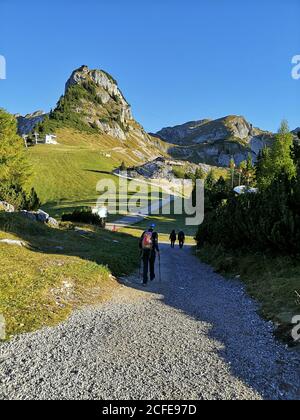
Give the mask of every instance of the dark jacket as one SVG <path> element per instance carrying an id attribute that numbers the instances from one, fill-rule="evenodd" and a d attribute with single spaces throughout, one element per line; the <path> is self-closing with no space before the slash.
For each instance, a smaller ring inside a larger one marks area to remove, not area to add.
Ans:
<path id="1" fill-rule="evenodd" d="M 185 241 L 185 234 L 182 230 L 181 232 L 179 232 L 178 236 L 178 240 L 181 242 Z"/>
<path id="2" fill-rule="evenodd" d="M 175 242 L 177 238 L 176 232 L 172 232 L 170 235 L 170 241 L 174 241 Z"/>

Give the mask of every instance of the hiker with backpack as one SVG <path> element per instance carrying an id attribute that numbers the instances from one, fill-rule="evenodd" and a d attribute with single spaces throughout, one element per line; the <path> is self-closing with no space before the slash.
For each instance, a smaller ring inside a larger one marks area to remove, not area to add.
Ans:
<path id="1" fill-rule="evenodd" d="M 150 272 L 150 279 L 152 282 L 155 278 L 155 268 L 156 254 L 160 255 L 159 247 L 158 242 L 158 233 L 154 231 L 156 225 L 152 224 L 147 231 L 143 233 L 140 239 L 139 245 L 141 252 L 141 258 L 143 262 L 143 285 L 146 286 L 148 282 L 149 277 L 148 276 Z"/>
<path id="2" fill-rule="evenodd" d="M 177 239 L 176 231 L 174 230 L 173 230 L 170 235 L 170 239 L 169 237 L 171 244 L 171 248 L 175 248 L 175 244 Z"/>
<path id="3" fill-rule="evenodd" d="M 185 242 L 185 233 L 182 231 L 180 231 L 178 235 L 179 245 L 181 250 L 184 246 Z"/>

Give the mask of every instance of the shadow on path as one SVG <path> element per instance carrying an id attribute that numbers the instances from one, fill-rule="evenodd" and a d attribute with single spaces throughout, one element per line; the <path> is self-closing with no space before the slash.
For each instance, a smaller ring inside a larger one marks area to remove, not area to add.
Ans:
<path id="1" fill-rule="evenodd" d="M 215 273 L 211 267 L 201 263 L 197 257 L 193 255 L 192 247 L 185 247 L 182 251 L 178 248 L 172 251 L 168 245 L 162 245 L 161 261 L 162 269 L 162 282 L 156 281 L 148 285 L 146 291 L 160 296 L 162 303 L 168 306 L 173 307 L 200 322 L 209 324 L 210 328 L 208 334 L 211 339 L 220 343 L 218 353 L 230 368 L 233 375 L 255 390 L 265 399 L 300 399 L 300 359 L 299 354 L 287 350 L 285 346 L 275 340 L 273 333 L 273 325 L 261 319 L 257 312 L 258 308 L 254 301 L 248 297 L 241 282 L 227 280 Z M 132 278 L 125 282 L 125 286 L 141 290 L 145 290 L 140 283 L 140 279 Z"/>
<path id="2" fill-rule="evenodd" d="M 129 288 L 146 291 L 154 296 L 155 301 L 160 300 L 162 304 L 174 309 L 196 321 L 202 326 L 197 334 L 202 335 L 203 341 L 208 339 L 212 342 L 211 351 L 223 359 L 234 377 L 238 378 L 265 399 L 300 399 L 300 388 L 299 355 L 289 351 L 274 339 L 272 325 L 261 319 L 257 313 L 257 306 L 247 295 L 241 283 L 227 280 L 215 273 L 212 268 L 202 263 L 193 255 L 191 247 L 185 247 L 182 251 L 178 247 L 172 251 L 168 245 L 162 245 L 161 263 L 162 283 L 158 279 L 145 289 L 141 285 L 138 278 L 134 277 L 124 280 L 124 284 Z M 97 235 L 83 235 L 73 232 L 56 231 L 35 223 L 29 223 L 26 231 L 22 230 L 25 221 L 19 216 L 12 215 L 5 218 L 6 231 L 17 234 L 19 238 L 26 241 L 33 249 L 46 254 L 59 254 L 76 256 L 113 267 L 115 275 L 121 275 L 137 265 L 137 239 L 127 235 L 114 234 L 104 231 Z M 218 378 L 218 364 L 212 365 L 211 380 Z M 60 252 L 53 249 L 62 243 L 65 248 Z M 45 242 L 45 228 L 48 235 Z M 163 326 L 159 334 L 164 334 Z M 133 318 L 132 323 L 139 321 Z M 135 328 L 140 327 L 134 323 Z M 10 225 L 6 220 L 11 220 Z M 151 330 L 151 324 L 147 327 Z M 206 360 L 206 354 L 202 359 Z"/>

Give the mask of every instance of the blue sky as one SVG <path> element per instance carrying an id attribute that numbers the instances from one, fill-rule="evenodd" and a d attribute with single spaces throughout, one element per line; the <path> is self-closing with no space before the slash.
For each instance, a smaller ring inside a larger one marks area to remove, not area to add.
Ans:
<path id="1" fill-rule="evenodd" d="M 0 0 L 0 55 L 5 56 L 7 63 L 7 80 L 0 80 L 0 106 L 11 112 L 24 114 L 39 109 L 48 110 L 54 106 L 64 89 L 65 82 L 73 70 L 83 64 L 93 68 L 103 68 L 114 76 L 132 107 L 136 119 L 143 124 L 148 131 L 156 131 L 165 126 L 173 125 L 196 119 L 220 117 L 231 114 L 243 115 L 255 125 L 265 129 L 276 130 L 283 118 L 287 118 L 292 129 L 300 125 L 299 105 L 300 93 L 300 82 L 292 79 L 291 75 L 293 55 L 300 54 L 300 0 L 139 0 L 50 0 L 39 1 L 29 0 Z"/>

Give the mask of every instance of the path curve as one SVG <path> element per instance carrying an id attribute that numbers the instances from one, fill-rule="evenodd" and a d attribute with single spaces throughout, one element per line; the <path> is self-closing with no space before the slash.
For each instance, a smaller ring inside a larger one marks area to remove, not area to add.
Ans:
<path id="1" fill-rule="evenodd" d="M 146 289 L 142 288 L 137 277 L 125 279 L 112 301 L 74 313 L 70 319 L 59 326 L 20 336 L 9 343 L 0 345 L 0 399 L 192 399 L 300 399 L 299 354 L 288 351 L 273 339 L 271 324 L 264 321 L 257 315 L 256 306 L 246 295 L 240 283 L 226 280 L 214 273 L 211 268 L 199 262 L 189 248 L 172 250 L 163 245 L 162 260 L 162 283 L 157 280 Z"/>

